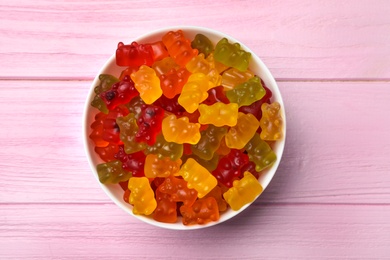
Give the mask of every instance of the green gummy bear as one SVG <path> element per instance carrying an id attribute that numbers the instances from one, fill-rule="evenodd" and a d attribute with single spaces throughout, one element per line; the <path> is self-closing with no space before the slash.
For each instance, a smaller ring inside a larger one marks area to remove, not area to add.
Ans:
<path id="1" fill-rule="evenodd" d="M 121 161 L 117 160 L 109 162 L 100 164 L 97 165 L 97 171 L 100 183 L 107 184 L 109 183 L 114 184 L 121 182 L 126 181 L 131 177 L 131 172 L 129 172 L 123 169 Z"/>
<path id="2" fill-rule="evenodd" d="M 144 152 L 146 155 L 150 154 L 154 154 L 158 156 L 159 158 L 168 157 L 173 161 L 175 161 L 181 158 L 183 154 L 183 144 L 180 144 L 166 141 L 163 135 L 159 134 L 156 139 L 156 141 L 154 145 L 150 146 L 146 146 Z"/>
<path id="3" fill-rule="evenodd" d="M 213 44 L 209 38 L 202 34 L 197 34 L 194 39 L 191 43 L 191 47 L 195 49 L 198 49 L 199 53 L 203 53 L 205 56 L 206 57 L 214 50 L 214 46 Z"/>
<path id="4" fill-rule="evenodd" d="M 234 88 L 232 90 L 226 91 L 226 96 L 231 103 L 236 103 L 240 106 L 238 107 L 244 106 L 248 106 L 257 101 L 261 99 L 266 93 L 266 92 L 259 78 L 257 77 L 252 77 L 247 81 L 238 85 Z"/>
<path id="5" fill-rule="evenodd" d="M 201 137 L 198 143 L 194 145 L 191 145 L 191 149 L 194 154 L 200 158 L 205 160 L 209 160 L 212 159 L 215 152 L 218 148 L 223 137 L 227 132 L 227 129 L 224 127 L 218 127 L 213 125 L 209 125 L 206 130 L 201 131 Z"/>
<path id="6" fill-rule="evenodd" d="M 236 43 L 232 44 L 225 38 L 222 38 L 217 44 L 215 48 L 214 55 L 214 59 L 219 62 L 229 67 L 235 68 L 241 71 L 245 71 L 248 69 L 251 56 L 251 53 L 246 51 L 242 50 L 240 44 Z"/>
<path id="7" fill-rule="evenodd" d="M 255 134 L 254 136 L 248 143 L 245 147 L 249 157 L 249 160 L 255 163 L 256 165 L 256 171 L 259 172 L 266 168 L 270 166 L 275 162 L 277 158 L 276 155 L 267 142 L 263 141 L 260 137 L 259 134 Z"/>
<path id="8" fill-rule="evenodd" d="M 130 112 L 127 116 L 123 117 L 119 117 L 116 119 L 116 123 L 117 123 L 120 129 L 120 138 L 124 144 L 124 149 L 127 154 L 131 154 L 142 150 L 145 149 L 146 145 L 145 143 L 140 143 L 135 140 L 136 135 L 138 131 L 137 119 L 136 119 L 134 114 Z"/>

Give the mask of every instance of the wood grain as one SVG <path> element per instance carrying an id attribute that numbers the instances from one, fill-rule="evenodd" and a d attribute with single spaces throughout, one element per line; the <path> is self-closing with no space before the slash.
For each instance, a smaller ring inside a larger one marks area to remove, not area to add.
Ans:
<path id="1" fill-rule="evenodd" d="M 243 42 L 266 63 L 276 78 L 281 79 L 390 79 L 390 48 L 389 41 L 390 21 L 389 17 L 390 7 L 387 0 L 377 0 L 374 5 L 371 0 L 323 1 L 300 0 L 288 1 L 196 1 L 192 0 L 183 5 L 176 1 L 170 3 L 151 1 L 72 1 L 62 2 L 41 0 L 37 1 L 21 0 L 16 3 L 4 1 L 0 1 L 0 12 L 2 16 L 0 26 L 0 64 L 1 62 L 0 78 L 55 79 L 92 79 L 104 63 L 114 52 L 119 41 L 129 42 L 147 32 L 168 26 L 191 25 L 209 27 L 229 34 Z"/>
<path id="2" fill-rule="evenodd" d="M 30 0 L 10 1 L 0 0 L 0 259 L 285 259 L 389 259 L 390 251 L 390 89 L 390 6 L 387 0 L 347 0 L 235 1 L 135 1 L 74 0 L 66 1 Z M 82 120 L 84 105 L 93 78 L 114 51 L 119 41 L 129 42 L 144 33 L 164 27 L 179 25 L 204 26 L 224 32 L 242 41 L 265 62 L 277 80 L 284 99 L 287 116 L 287 132 L 285 152 L 280 167 L 270 185 L 254 204 L 234 219 L 207 229 L 188 232 L 180 232 L 161 229 L 142 223 L 128 215 L 112 203 L 100 188 L 89 167 L 83 147 Z"/>
<path id="3" fill-rule="evenodd" d="M 383 123 L 379 128 L 378 122 L 390 122 L 390 115 L 382 111 L 390 111 L 390 101 L 389 82 L 377 82 L 373 83 L 361 82 L 280 82 L 280 87 L 284 99 L 287 116 L 287 140 L 283 160 L 275 177 L 260 200 L 265 203 L 369 203 L 388 204 L 390 200 L 389 177 L 390 162 L 388 158 L 390 151 L 390 124 Z M 90 82 L 86 81 L 33 81 L 34 89 L 29 81 L 7 81 L 7 88 L 0 88 L 0 108 L 3 125 L 0 129 L 0 142 L 4 145 L 0 152 L 0 166 L 2 170 L 0 188 L 6 192 L 1 193 L 0 201 L 4 203 L 69 202 L 107 202 L 108 200 L 97 184 L 88 166 L 82 140 L 82 113 Z M 369 99 L 375 99 L 375 102 L 367 103 Z"/>
<path id="4" fill-rule="evenodd" d="M 207 229 L 181 232 L 161 229 L 142 223 L 128 215 L 112 204 L 62 204 L 56 205 L 39 204 L 35 205 L 3 205 L 0 226 L 0 259 L 18 259 L 26 257 L 30 259 L 73 259 L 77 258 L 122 259 L 149 259 L 153 258 L 164 259 L 180 258 L 186 256 L 192 259 L 260 259 L 264 257 L 272 259 L 328 259 L 341 258 L 356 259 L 360 258 L 367 259 L 388 258 L 390 251 L 390 212 L 387 207 L 375 205 L 368 207 L 361 206 L 291 205 L 253 205 L 234 219 L 222 224 Z M 378 236 L 379 232 L 388 235 Z"/>

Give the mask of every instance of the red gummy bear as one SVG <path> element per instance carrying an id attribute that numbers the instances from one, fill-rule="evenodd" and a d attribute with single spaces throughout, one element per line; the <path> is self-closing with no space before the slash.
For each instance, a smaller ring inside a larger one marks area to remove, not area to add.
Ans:
<path id="1" fill-rule="evenodd" d="M 183 87 L 191 74 L 187 69 L 183 68 L 179 68 L 178 70 L 174 69 L 169 70 L 166 74 L 162 74 L 159 78 L 160 78 L 160 85 L 163 92 L 163 95 L 170 99 L 181 93 Z"/>
<path id="2" fill-rule="evenodd" d="M 191 206 L 183 205 L 180 209 L 181 214 L 183 218 L 183 225 L 201 224 L 205 224 L 211 221 L 217 221 L 220 217 L 218 205 L 214 197 L 209 197 L 205 198 L 199 199 Z"/>
<path id="3" fill-rule="evenodd" d="M 187 186 L 187 182 L 183 179 L 178 178 L 173 176 L 168 176 L 165 180 L 157 189 L 157 191 L 170 195 L 173 201 L 178 202 L 183 202 L 184 204 L 185 205 L 190 206 L 194 203 L 197 198 L 197 191 L 193 189 L 189 189 Z"/>
<path id="4" fill-rule="evenodd" d="M 121 107 L 116 107 L 115 109 L 111 110 L 107 115 L 102 112 L 98 113 L 95 117 L 95 121 L 91 124 L 92 132 L 89 137 L 94 141 L 96 147 L 107 147 L 108 143 L 118 144 L 122 143 L 119 137 L 119 128 L 115 121 L 116 117 L 126 116 L 128 113 L 128 109 Z"/>
<path id="5" fill-rule="evenodd" d="M 156 141 L 157 135 L 161 132 L 162 126 L 162 122 L 164 115 L 164 110 L 157 106 L 144 104 L 141 108 L 141 112 L 139 118 L 137 119 L 137 123 L 139 128 L 135 138 L 136 142 L 146 142 L 151 147 Z"/>
<path id="6" fill-rule="evenodd" d="M 122 80 L 112 85 L 111 89 L 110 89 L 100 94 L 101 99 L 103 100 L 109 110 L 111 110 L 118 106 L 118 105 L 125 104 L 131 101 L 134 97 L 139 95 L 139 93 L 136 89 L 134 85 L 134 83 L 129 76 L 125 76 Z"/>
<path id="7" fill-rule="evenodd" d="M 105 147 L 95 147 L 95 151 L 103 161 L 108 162 L 115 160 L 115 155 L 119 150 L 118 145 L 114 144 L 109 144 Z"/>
<path id="8" fill-rule="evenodd" d="M 218 182 L 228 187 L 232 187 L 233 181 L 240 178 L 241 172 L 241 167 L 249 162 L 249 158 L 247 154 L 243 153 L 239 150 L 235 149 L 231 149 L 230 153 L 225 156 L 221 158 L 216 169 L 211 173 L 216 177 Z"/>
<path id="9" fill-rule="evenodd" d="M 156 221 L 168 223 L 175 223 L 177 220 L 177 203 L 173 200 L 169 194 L 163 193 L 161 191 L 157 190 L 156 192 L 156 196 L 157 206 L 154 212 L 153 217 Z"/>
<path id="10" fill-rule="evenodd" d="M 129 45 L 125 45 L 125 44 L 119 41 L 116 53 L 116 64 L 119 66 L 129 66 L 133 67 L 137 66 L 146 65 L 150 66 L 154 63 L 153 54 L 153 47 L 149 44 L 138 44 L 137 42 L 133 42 Z"/>
<path id="11" fill-rule="evenodd" d="M 127 171 L 131 172 L 133 177 L 141 177 L 145 176 L 144 173 L 144 166 L 146 157 L 144 153 L 142 151 L 130 154 L 125 153 L 124 146 L 122 145 L 120 146 L 119 147 L 118 152 L 114 157 L 122 162 L 122 168 Z"/>

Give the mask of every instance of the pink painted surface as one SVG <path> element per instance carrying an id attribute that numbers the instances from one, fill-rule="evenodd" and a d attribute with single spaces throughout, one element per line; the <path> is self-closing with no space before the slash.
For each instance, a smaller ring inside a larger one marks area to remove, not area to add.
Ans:
<path id="1" fill-rule="evenodd" d="M 388 259 L 390 254 L 390 6 L 387 1 L 187 1 L 186 5 L 178 1 L 144 1 L 137 3 L 118 1 L 0 1 L 0 144 L 0 259 L 76 259 L 80 258 L 125 259 L 149 258 L 168 259 L 183 257 L 194 258 L 308 259 L 335 258 Z M 93 78 L 106 59 L 111 55 L 118 41 L 127 41 L 148 31 L 175 25 L 198 25 L 220 30 L 246 43 L 268 66 L 278 82 L 285 102 L 288 130 L 284 157 L 276 176 L 261 197 L 249 208 L 233 220 L 209 229 L 187 232 L 170 231 L 149 226 L 134 219 L 115 206 L 100 189 L 89 168 L 83 148 L 81 132 L 83 105 Z"/>

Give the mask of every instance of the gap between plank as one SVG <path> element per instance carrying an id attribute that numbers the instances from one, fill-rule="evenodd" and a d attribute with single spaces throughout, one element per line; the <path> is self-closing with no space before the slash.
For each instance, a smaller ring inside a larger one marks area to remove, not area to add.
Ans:
<path id="1" fill-rule="evenodd" d="M 390 82 L 390 78 L 275 78 L 276 82 L 384 82 L 382 83 Z M 88 81 L 92 82 L 95 78 L 84 77 L 86 78 L 78 77 L 49 77 L 45 78 L 37 77 L 17 77 L 19 78 L 12 77 L 8 77 L 0 76 L 0 81 L 84 81 Z"/>

